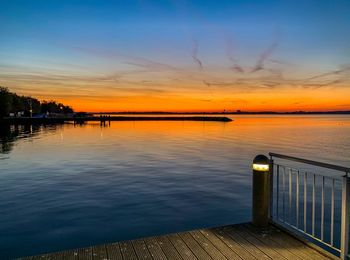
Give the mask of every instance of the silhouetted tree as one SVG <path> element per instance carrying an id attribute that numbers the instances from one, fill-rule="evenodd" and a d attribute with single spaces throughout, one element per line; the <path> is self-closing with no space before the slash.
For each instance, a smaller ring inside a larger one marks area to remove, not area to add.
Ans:
<path id="1" fill-rule="evenodd" d="M 23 97 L 19 96 L 15 94 L 12 94 L 12 105 L 11 112 L 16 112 L 25 111 L 26 109 L 25 102 L 26 102 Z"/>
<path id="2" fill-rule="evenodd" d="M 12 108 L 12 98 L 13 98 L 11 94 L 7 88 L 3 87 L 0 86 L 0 117 L 8 116 Z"/>
<path id="3" fill-rule="evenodd" d="M 44 113 L 48 112 L 51 113 L 61 113 L 65 114 L 69 113 L 73 113 L 73 109 L 68 106 L 63 105 L 62 103 L 58 103 L 58 104 L 54 101 L 46 102 L 48 101 L 43 101 L 41 105 L 41 112 Z"/>
<path id="4" fill-rule="evenodd" d="M 58 104 L 54 101 L 43 101 L 41 104 L 39 100 L 33 98 L 24 96 L 20 96 L 14 93 L 12 93 L 6 88 L 0 86 L 0 118 L 5 117 L 9 115 L 9 113 L 16 113 L 22 111 L 25 113 L 25 117 L 30 115 L 30 108 L 33 114 L 50 112 L 48 113 L 57 113 L 64 114 L 73 113 L 73 109 L 71 107 L 63 105 L 62 103 L 58 103 Z"/>

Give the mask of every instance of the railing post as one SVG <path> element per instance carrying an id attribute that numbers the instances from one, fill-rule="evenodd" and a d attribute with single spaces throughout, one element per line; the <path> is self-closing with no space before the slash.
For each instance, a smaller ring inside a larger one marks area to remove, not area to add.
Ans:
<path id="1" fill-rule="evenodd" d="M 350 179 L 347 175 L 347 174 L 343 176 L 342 195 L 342 203 L 341 224 L 341 258 L 342 260 L 346 260 L 349 250 L 349 229 L 350 207 Z"/>
<path id="2" fill-rule="evenodd" d="M 273 193 L 274 171 L 274 163 L 272 157 L 273 156 L 270 156 L 269 165 L 269 176 L 270 184 L 269 182 L 270 187 L 269 194 L 269 217 L 271 221 L 273 218 Z"/>
<path id="3" fill-rule="evenodd" d="M 270 169 L 269 159 L 263 155 L 259 155 L 254 158 L 253 163 L 253 190 L 252 221 L 253 225 L 258 227 L 263 228 L 268 226 L 269 218 L 269 207 L 270 199 L 269 201 L 270 191 L 270 182 L 269 178 L 270 176 L 270 172 L 269 167 Z"/>

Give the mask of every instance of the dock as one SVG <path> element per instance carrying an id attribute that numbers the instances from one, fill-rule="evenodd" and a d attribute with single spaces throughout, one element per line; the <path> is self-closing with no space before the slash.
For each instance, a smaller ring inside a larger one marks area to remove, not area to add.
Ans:
<path id="1" fill-rule="evenodd" d="M 340 259 L 315 245 L 311 245 L 300 237 L 300 238 L 272 224 L 263 229 L 257 228 L 250 223 L 244 223 L 232 225 L 170 234 L 152 237 L 88 247 L 29 257 L 19 259 L 26 260 L 49 260 L 53 259 L 76 260 L 80 259 L 93 260 L 166 260 L 215 260 L 248 259 L 289 259 L 293 260 L 312 259 Z"/>

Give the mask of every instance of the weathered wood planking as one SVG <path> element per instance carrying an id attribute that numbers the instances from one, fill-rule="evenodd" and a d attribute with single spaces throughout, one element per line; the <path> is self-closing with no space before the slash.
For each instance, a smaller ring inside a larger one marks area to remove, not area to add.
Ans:
<path id="1" fill-rule="evenodd" d="M 327 259 L 339 259 L 322 251 L 311 248 L 301 241 L 274 226 L 270 226 L 268 229 L 262 230 L 257 229 L 249 223 L 244 223 L 235 225 L 213 228 L 170 234 L 166 235 L 102 245 L 35 256 L 21 259 L 30 260 L 46 260 L 50 259 L 73 260 L 83 259 L 100 260 L 199 260 L 218 260 L 245 259 L 249 260 L 258 259 L 289 259 L 293 260 L 310 259 L 322 260 Z"/>

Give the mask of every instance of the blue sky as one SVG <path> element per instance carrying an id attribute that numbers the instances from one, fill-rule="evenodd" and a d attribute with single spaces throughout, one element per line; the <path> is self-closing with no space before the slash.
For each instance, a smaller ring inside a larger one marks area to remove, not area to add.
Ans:
<path id="1" fill-rule="evenodd" d="M 130 96 L 126 89 L 140 89 L 140 95 L 144 95 L 143 91 L 150 87 L 152 80 L 157 79 L 152 89 L 158 89 L 169 94 L 181 94 L 176 91 L 179 87 L 168 82 L 175 79 L 185 82 L 180 88 L 183 93 L 197 94 L 204 91 L 207 87 L 203 82 L 212 82 L 211 86 L 221 78 L 227 86 L 233 80 L 246 80 L 247 84 L 259 87 L 259 79 L 273 78 L 275 84 L 276 79 L 271 73 L 283 73 L 283 83 L 280 79 L 281 90 L 292 81 L 290 88 L 301 85 L 294 83 L 323 74 L 341 70 L 341 80 L 337 77 L 315 82 L 316 86 L 331 83 L 342 84 L 341 88 L 347 87 L 349 82 L 350 34 L 350 1 L 181 1 L 35 1 L 2 0 L 0 4 L 0 83 L 22 93 L 35 95 L 45 98 L 52 96 L 67 99 L 62 93 L 71 90 L 75 97 L 92 94 L 100 89 L 108 92 L 112 88 L 108 84 L 101 87 L 101 82 L 93 86 L 88 86 L 81 77 L 94 75 L 94 79 L 116 75 L 125 79 L 124 85 L 117 87 L 121 92 L 117 95 Z M 259 70 L 259 76 L 249 74 L 257 65 L 260 58 L 265 71 Z M 231 72 L 226 68 L 238 66 L 246 73 Z M 232 97 L 233 88 L 235 93 L 240 92 L 240 87 L 235 85 L 226 94 Z M 222 99 L 225 91 L 216 89 Z M 140 82 L 147 82 L 146 86 L 140 86 Z M 273 91 L 280 90 L 278 85 Z M 183 76 L 179 71 L 185 71 Z"/>

